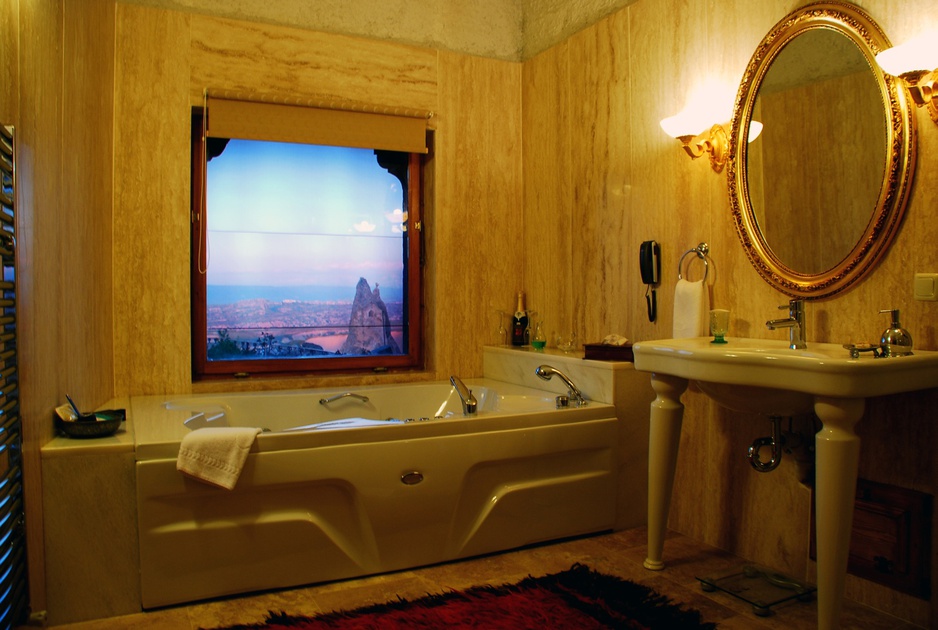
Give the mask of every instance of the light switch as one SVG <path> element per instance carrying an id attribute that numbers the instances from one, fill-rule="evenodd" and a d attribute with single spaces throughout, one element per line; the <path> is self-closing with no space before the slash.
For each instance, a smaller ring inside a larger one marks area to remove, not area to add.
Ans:
<path id="1" fill-rule="evenodd" d="M 914 277 L 914 299 L 921 301 L 938 301 L 938 273 L 916 273 Z"/>

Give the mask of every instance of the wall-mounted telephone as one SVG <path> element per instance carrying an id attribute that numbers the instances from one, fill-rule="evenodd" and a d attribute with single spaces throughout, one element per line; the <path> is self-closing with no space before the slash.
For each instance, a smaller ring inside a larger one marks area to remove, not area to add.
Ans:
<path id="1" fill-rule="evenodd" d="M 640 247 L 640 269 L 642 280 L 646 285 L 646 299 L 649 321 L 653 323 L 656 319 L 656 310 L 657 308 L 655 286 L 660 282 L 660 246 L 655 240 L 650 240 L 642 243 Z"/>
<path id="2" fill-rule="evenodd" d="M 660 246 L 656 241 L 650 240 L 642 243 L 640 247 L 640 269 L 643 282 L 647 285 L 658 285 L 660 276 Z"/>

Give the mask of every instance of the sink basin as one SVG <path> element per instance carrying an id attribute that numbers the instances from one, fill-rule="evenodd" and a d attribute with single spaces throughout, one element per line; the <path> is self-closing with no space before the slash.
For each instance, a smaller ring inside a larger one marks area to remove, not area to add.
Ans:
<path id="1" fill-rule="evenodd" d="M 744 411 L 756 411 L 775 403 L 796 413 L 810 410 L 813 395 L 843 398 L 863 398 L 938 387 L 938 351 L 917 351 L 911 356 L 888 358 L 875 358 L 869 354 L 853 359 L 841 345 L 809 342 L 807 350 L 791 350 L 786 341 L 739 338 L 728 338 L 726 344 L 712 344 L 709 337 L 640 342 L 634 345 L 634 364 L 638 370 L 670 375 L 697 381 L 703 390 L 719 402 L 726 402 L 726 406 Z M 750 399 L 762 396 L 767 405 L 760 405 Z M 764 389 L 744 390 L 727 386 L 745 386 Z M 755 407 L 743 408 L 748 398 Z"/>
<path id="2" fill-rule="evenodd" d="M 788 417 L 812 412 L 814 408 L 814 397 L 810 394 L 795 391 L 747 385 L 730 384 L 697 380 L 697 384 L 702 391 L 723 407 L 736 411 L 767 416 Z"/>
<path id="3" fill-rule="evenodd" d="M 652 373 L 651 380 L 656 396 L 650 407 L 648 541 L 645 567 L 650 570 L 663 570 L 662 554 L 677 461 L 684 410 L 681 395 L 692 380 L 708 395 L 726 407 L 761 414 L 786 416 L 813 410 L 823 427 L 815 436 L 815 503 L 816 525 L 818 629 L 831 630 L 839 627 L 845 583 L 861 441 L 853 429 L 864 413 L 865 398 L 938 387 L 938 351 L 915 351 L 914 355 L 880 359 L 867 354 L 854 358 L 839 344 L 809 343 L 806 350 L 791 350 L 786 341 L 729 338 L 727 344 L 712 344 L 710 338 L 688 338 L 641 342 L 633 346 L 635 369 Z"/>

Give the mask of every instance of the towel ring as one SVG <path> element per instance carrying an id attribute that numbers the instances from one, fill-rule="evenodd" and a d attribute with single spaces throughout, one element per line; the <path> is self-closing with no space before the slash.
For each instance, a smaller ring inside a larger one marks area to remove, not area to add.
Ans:
<path id="1" fill-rule="evenodd" d="M 683 254 L 679 262 L 678 269 L 678 277 L 681 281 L 683 277 L 681 270 L 686 257 L 691 254 L 695 254 L 701 260 L 702 260 L 705 267 L 702 281 L 705 282 L 709 271 L 709 245 L 703 241 L 695 248 L 689 250 Z M 688 264 L 688 270 L 690 263 L 694 260 L 692 259 Z"/>

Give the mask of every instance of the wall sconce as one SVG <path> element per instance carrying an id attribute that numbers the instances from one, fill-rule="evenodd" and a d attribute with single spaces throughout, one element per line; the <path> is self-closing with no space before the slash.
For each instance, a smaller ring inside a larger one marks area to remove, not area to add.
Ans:
<path id="1" fill-rule="evenodd" d="M 693 159 L 696 159 L 709 152 L 711 166 L 716 173 L 721 172 L 726 163 L 727 136 L 724 127 L 719 124 L 711 124 L 701 120 L 700 116 L 686 110 L 677 115 L 661 120 L 660 125 L 667 134 L 679 140 L 685 152 Z"/>
<path id="2" fill-rule="evenodd" d="M 900 79 L 906 86 L 913 101 L 919 106 L 926 106 L 932 120 L 938 123 L 938 75 L 938 48 L 933 44 L 936 33 L 928 33 L 902 44 L 883 51 L 876 55 L 876 60 L 884 72 Z"/>
<path id="3" fill-rule="evenodd" d="M 713 124 L 707 129 L 708 122 L 701 122 L 700 118 L 693 115 L 685 110 L 675 116 L 661 120 L 660 125 L 667 134 L 679 140 L 684 150 L 692 159 L 696 159 L 709 152 L 711 166 L 715 172 L 720 173 L 726 164 L 727 136 L 724 126 L 720 124 Z M 749 131 L 748 142 L 755 140 L 761 133 L 763 126 L 759 121 L 751 121 Z"/>
<path id="4" fill-rule="evenodd" d="M 750 122 L 748 139 L 747 140 L 748 143 L 752 143 L 761 133 L 763 129 L 763 125 L 760 121 L 752 120 Z"/>

